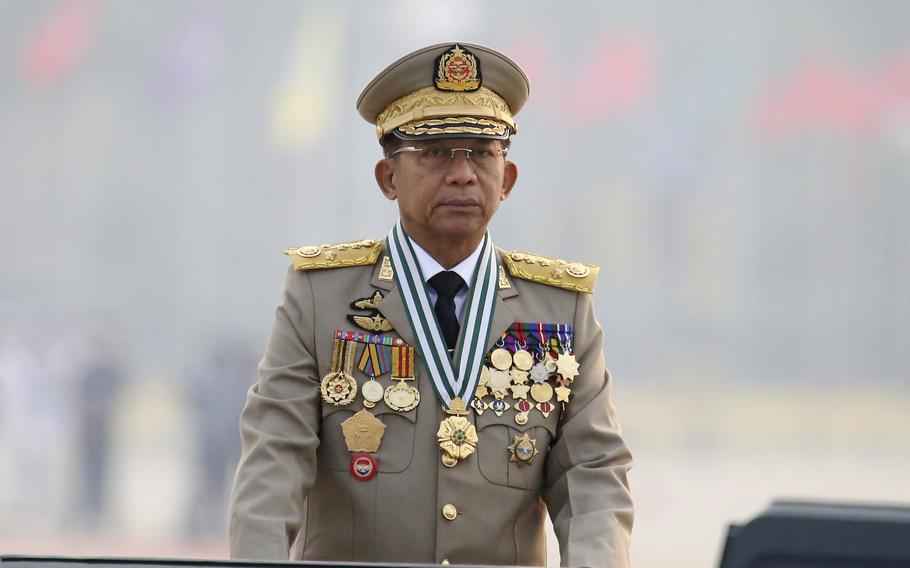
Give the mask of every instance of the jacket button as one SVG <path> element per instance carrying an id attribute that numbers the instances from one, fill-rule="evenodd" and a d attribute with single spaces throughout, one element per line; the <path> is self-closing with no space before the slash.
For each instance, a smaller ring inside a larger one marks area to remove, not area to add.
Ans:
<path id="1" fill-rule="evenodd" d="M 442 514 L 446 519 L 451 521 L 455 519 L 458 513 L 456 507 L 451 504 L 445 504 L 442 509 Z"/>
<path id="2" fill-rule="evenodd" d="M 441 563 L 443 565 L 448 565 L 451 563 L 447 560 L 449 559 L 443 559 Z"/>

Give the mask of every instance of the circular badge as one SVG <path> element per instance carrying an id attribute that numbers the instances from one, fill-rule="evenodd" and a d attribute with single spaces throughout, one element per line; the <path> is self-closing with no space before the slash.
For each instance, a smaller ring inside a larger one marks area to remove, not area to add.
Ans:
<path id="1" fill-rule="evenodd" d="M 513 356 L 512 355 L 514 366 L 523 371 L 529 371 L 534 364 L 534 359 L 530 352 L 523 349 L 516 351 Z"/>
<path id="2" fill-rule="evenodd" d="M 350 472 L 353 477 L 360 481 L 367 481 L 371 479 L 376 475 L 378 467 L 376 459 L 372 454 L 366 453 L 357 453 L 352 456 L 350 464 Z"/>
<path id="3" fill-rule="evenodd" d="M 528 423 L 529 417 L 527 412 L 517 412 L 514 419 L 517 425 L 524 425 Z"/>
<path id="4" fill-rule="evenodd" d="M 508 350 L 501 348 L 497 348 L 491 353 L 490 358 L 491 362 L 496 369 L 503 370 L 508 370 L 512 364 L 512 357 Z"/>
<path id="5" fill-rule="evenodd" d="M 582 264 L 578 263 L 569 263 L 566 267 L 566 272 L 570 275 L 577 278 L 581 278 L 588 275 L 590 271 L 588 267 Z"/>

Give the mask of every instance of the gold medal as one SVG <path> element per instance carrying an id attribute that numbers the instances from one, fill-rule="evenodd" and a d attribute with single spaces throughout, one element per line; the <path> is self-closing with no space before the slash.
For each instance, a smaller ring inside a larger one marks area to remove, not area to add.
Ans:
<path id="1" fill-rule="evenodd" d="M 526 412 L 517 412 L 514 419 L 517 425 L 526 425 L 529 419 L 529 414 Z"/>
<path id="2" fill-rule="evenodd" d="M 491 353 L 490 358 L 492 364 L 495 368 L 506 372 L 512 365 L 512 357 L 508 350 L 501 348 L 497 348 Z"/>
<path id="3" fill-rule="evenodd" d="M 447 467 L 454 467 L 458 462 L 467 458 L 475 451 L 478 438 L 475 426 L 464 416 L 457 415 L 448 417 L 442 421 L 437 432 L 437 438 L 442 454 L 442 463 Z"/>
<path id="4" fill-rule="evenodd" d="M 394 385 L 386 389 L 383 397 L 386 404 L 390 408 L 399 412 L 407 412 L 413 409 L 419 404 L 420 398 L 419 391 L 407 384 L 404 380 L 400 380 Z"/>
<path id="5" fill-rule="evenodd" d="M 384 390 L 381 384 L 372 377 L 372 378 L 362 385 L 361 392 L 364 399 L 364 406 L 368 408 L 374 407 L 379 401 L 383 400 Z"/>
<path id="6" fill-rule="evenodd" d="M 321 392 L 323 400 L 327 403 L 336 406 L 344 406 L 350 404 L 356 398 L 357 390 L 357 384 L 353 377 L 340 372 L 331 372 L 322 379 L 321 384 Z"/>
<path id="7" fill-rule="evenodd" d="M 555 391 L 557 399 L 557 402 L 569 402 L 569 397 L 571 393 L 571 389 L 565 386 L 561 385 L 556 387 Z"/>
<path id="8" fill-rule="evenodd" d="M 539 403 L 547 402 L 552 398 L 554 390 L 550 384 L 545 382 L 546 383 L 535 383 L 531 388 L 530 392 L 532 399 Z"/>
<path id="9" fill-rule="evenodd" d="M 494 370 L 490 372 L 489 385 L 493 390 L 502 389 L 506 389 L 510 386 L 512 378 L 508 372 L 503 370 Z"/>
<path id="10" fill-rule="evenodd" d="M 514 366 L 523 371 L 529 371 L 534 364 L 533 356 L 527 351 L 523 349 L 519 349 L 512 357 L 512 359 Z"/>
<path id="11" fill-rule="evenodd" d="M 386 426 L 383 422 L 367 411 L 362 409 L 341 423 L 342 431 L 348 451 L 353 452 L 374 452 L 378 451 Z"/>
<path id="12" fill-rule="evenodd" d="M 570 381 L 572 380 L 578 375 L 579 365 L 574 355 L 569 355 L 564 353 L 560 353 L 556 362 L 558 373 L 564 378 Z"/>
<path id="13" fill-rule="evenodd" d="M 526 432 L 521 436 L 514 436 L 513 444 L 509 446 L 510 456 L 510 462 L 517 462 L 518 466 L 526 465 L 530 465 L 535 457 L 540 453 L 536 446 L 536 439 L 531 439 Z"/>

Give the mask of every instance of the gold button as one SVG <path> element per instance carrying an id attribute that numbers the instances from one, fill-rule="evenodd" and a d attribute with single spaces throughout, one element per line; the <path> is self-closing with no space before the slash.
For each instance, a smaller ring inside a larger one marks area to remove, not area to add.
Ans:
<path id="1" fill-rule="evenodd" d="M 450 564 L 448 560 L 447 559 L 443 559 L 441 563 L 443 565 L 448 565 Z"/>
<path id="2" fill-rule="evenodd" d="M 446 504 L 442 509 L 442 513 L 445 518 L 450 521 L 455 519 L 457 515 L 457 510 L 455 506 L 451 504 Z"/>

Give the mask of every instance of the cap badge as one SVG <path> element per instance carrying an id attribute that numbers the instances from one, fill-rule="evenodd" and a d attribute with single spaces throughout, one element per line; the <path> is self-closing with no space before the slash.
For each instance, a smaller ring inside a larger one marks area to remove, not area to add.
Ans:
<path id="1" fill-rule="evenodd" d="M 435 61 L 436 76 L 434 80 L 436 88 L 443 91 L 450 91 L 469 92 L 478 90 L 481 85 L 481 75 L 480 66 L 474 54 L 456 44 L 450 49 L 439 56 Z"/>

